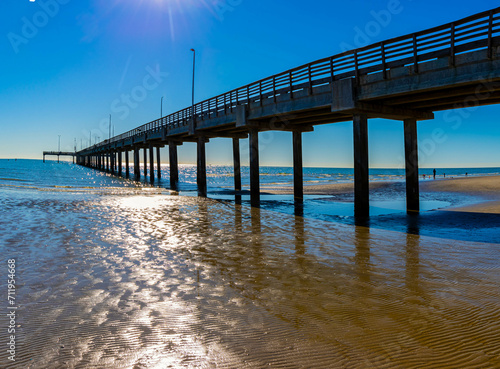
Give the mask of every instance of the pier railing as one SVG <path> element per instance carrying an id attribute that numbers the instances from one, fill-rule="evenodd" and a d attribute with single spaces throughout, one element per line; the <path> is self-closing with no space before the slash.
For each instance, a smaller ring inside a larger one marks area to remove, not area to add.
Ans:
<path id="1" fill-rule="evenodd" d="M 328 84 L 336 80 L 355 77 L 375 73 L 383 73 L 383 78 L 389 78 L 388 72 L 393 68 L 405 66 L 413 66 L 414 72 L 418 73 L 420 63 L 443 57 L 449 56 L 450 66 L 454 66 L 456 55 L 477 50 L 485 49 L 491 59 L 493 52 L 493 47 L 499 45 L 500 35 L 500 8 L 496 8 L 457 21 L 419 32 L 391 39 L 315 61 L 260 80 L 206 100 L 189 107 L 143 125 L 98 144 L 97 147 L 144 134 L 157 132 L 165 128 L 173 128 L 187 126 L 194 116 L 196 121 L 232 113 L 239 104 L 262 103 L 271 99 L 275 102 L 278 96 L 288 94 L 293 98 L 294 92 L 306 89 L 312 95 L 314 87 Z"/>

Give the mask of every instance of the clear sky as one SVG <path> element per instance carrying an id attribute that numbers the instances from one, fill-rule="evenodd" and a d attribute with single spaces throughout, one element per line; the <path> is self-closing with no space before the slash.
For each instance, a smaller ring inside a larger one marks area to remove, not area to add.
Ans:
<path id="1" fill-rule="evenodd" d="M 149 0 L 5 0 L 0 3 L 0 51 L 1 59 L 0 118 L 0 158 L 41 158 L 42 150 L 58 150 L 58 135 L 61 135 L 61 150 L 73 151 L 75 137 L 79 148 L 87 145 L 91 133 L 93 144 L 97 136 L 102 140 L 108 136 L 107 121 L 111 113 L 116 135 L 160 116 L 160 100 L 164 96 L 163 115 L 188 107 L 191 102 L 192 47 L 197 50 L 196 97 L 198 101 L 296 66 L 338 53 L 349 47 L 359 46 L 429 28 L 498 6 L 498 1 L 362 0 L 337 1 L 326 0 Z M 487 106 L 474 110 L 435 114 L 437 119 L 419 123 L 418 132 L 422 150 L 420 164 L 424 167 L 500 166 L 500 106 Z M 352 123 L 316 126 L 314 133 L 304 133 L 304 166 L 352 167 Z M 402 122 L 376 119 L 369 122 L 370 162 L 371 167 L 403 167 L 403 139 Z M 292 165 L 291 132 L 266 132 L 260 134 L 261 165 Z M 213 139 L 207 146 L 207 164 L 231 164 L 230 139 Z M 180 163 L 195 163 L 195 144 L 185 144 L 179 151 Z M 376 16 L 390 9 L 390 19 Z M 380 27 L 367 31 L 367 25 L 377 22 Z M 246 142 L 242 141 L 243 159 L 247 157 Z M 437 132 L 440 140 L 432 139 Z"/>

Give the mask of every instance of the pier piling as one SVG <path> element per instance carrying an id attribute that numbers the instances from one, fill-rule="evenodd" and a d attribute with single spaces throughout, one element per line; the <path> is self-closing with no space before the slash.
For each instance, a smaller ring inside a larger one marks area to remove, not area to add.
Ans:
<path id="1" fill-rule="evenodd" d="M 242 187 L 241 186 L 241 174 L 240 153 L 240 145 L 239 140 L 238 138 L 234 138 L 232 139 L 233 147 L 233 156 L 234 178 L 234 187 L 235 191 L 241 191 Z"/>
<path id="2" fill-rule="evenodd" d="M 294 200 L 299 202 L 303 201 L 303 171 L 302 148 L 302 132 L 298 131 L 293 131 L 293 165 L 294 187 Z"/>
<path id="3" fill-rule="evenodd" d="M 205 137 L 199 135 L 197 143 L 197 178 L 198 192 L 199 196 L 203 197 L 207 196 L 206 158 L 205 145 Z"/>
<path id="4" fill-rule="evenodd" d="M 137 147 L 135 148 L 134 149 L 134 179 L 137 181 L 141 180 L 140 179 L 140 173 L 139 152 L 139 148 Z"/>
<path id="5" fill-rule="evenodd" d="M 156 149 L 157 167 L 157 175 L 159 181 L 161 178 L 161 165 L 160 150 L 160 146 L 157 146 Z"/>
<path id="6" fill-rule="evenodd" d="M 148 174 L 147 161 L 147 149 L 148 148 L 144 147 L 143 152 L 143 157 L 144 175 L 145 182 Z"/>
<path id="7" fill-rule="evenodd" d="M 170 182 L 170 188 L 174 190 L 178 189 L 178 183 L 179 179 L 178 174 L 178 161 L 177 146 L 175 142 L 171 141 L 169 143 L 169 160 Z"/>
<path id="8" fill-rule="evenodd" d="M 419 212 L 420 209 L 419 204 L 419 185 L 418 172 L 419 168 L 418 163 L 418 154 L 417 131 L 417 121 L 414 119 L 405 119 L 404 124 L 405 159 L 406 185 L 406 191 L 407 211 L 408 213 L 415 212 Z"/>
<path id="9" fill-rule="evenodd" d="M 249 136 L 249 143 L 250 165 L 250 188 L 251 206 L 260 206 L 260 194 L 259 171 L 259 152 L 258 133 L 259 133 L 257 129 L 251 129 Z"/>
<path id="10" fill-rule="evenodd" d="M 354 213 L 356 217 L 365 217 L 369 216 L 369 172 L 368 149 L 368 136 L 367 115 L 363 114 L 358 114 L 353 117 L 354 159 Z"/>
<path id="11" fill-rule="evenodd" d="M 122 176 L 122 151 L 119 151 L 117 152 L 118 156 L 118 176 Z"/>
<path id="12" fill-rule="evenodd" d="M 129 159 L 129 151 L 127 150 L 125 150 L 125 174 L 126 178 L 129 178 L 130 176 Z"/>
<path id="13" fill-rule="evenodd" d="M 149 147 L 149 155 L 150 173 L 150 183 L 153 184 L 154 182 L 155 177 L 154 164 L 154 148 L 153 144 L 150 144 Z"/>

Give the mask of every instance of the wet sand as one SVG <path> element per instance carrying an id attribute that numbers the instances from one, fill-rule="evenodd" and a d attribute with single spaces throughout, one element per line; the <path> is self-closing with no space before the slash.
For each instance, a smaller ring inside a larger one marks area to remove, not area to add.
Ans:
<path id="1" fill-rule="evenodd" d="M 264 368 L 419 368 L 433 366 L 456 368 L 498 367 L 500 348 L 500 288 L 498 284 L 498 245 L 437 239 L 412 234 L 326 222 L 204 199 L 159 195 L 106 194 L 91 201 L 62 202 L 56 198 L 18 202 L 5 198 L 1 202 L 6 209 L 15 213 L 18 226 L 2 236 L 11 251 L 7 257 L 17 255 L 19 264 L 19 329 L 18 361 L 8 368 Z M 0 362 L 7 363 L 5 351 L 0 353 Z M 5 341 L 5 331 L 0 331 L 0 340 Z"/>
<path id="2" fill-rule="evenodd" d="M 451 179 L 442 179 L 438 180 L 424 181 L 421 186 L 421 191 L 447 192 L 452 193 L 459 193 L 481 197 L 483 201 L 476 204 L 447 209 L 449 211 L 457 211 L 483 213 L 496 214 L 500 214 L 500 176 L 484 176 L 482 177 L 471 177 Z"/>
<path id="3" fill-rule="evenodd" d="M 482 176 L 480 177 L 454 178 L 431 180 L 425 180 L 420 182 L 420 188 L 421 194 L 430 193 L 453 193 L 476 197 L 477 204 L 448 208 L 447 211 L 457 211 L 500 214 L 500 176 Z M 353 199 L 354 183 L 339 183 L 337 184 L 329 184 L 304 186 L 304 193 L 308 195 L 330 195 L 335 199 Z M 388 197 L 391 193 L 404 196 L 405 190 L 405 184 L 401 182 L 384 182 L 370 182 L 370 195 Z M 274 194 L 293 194 L 293 188 L 287 187 L 263 187 L 263 191 Z"/>

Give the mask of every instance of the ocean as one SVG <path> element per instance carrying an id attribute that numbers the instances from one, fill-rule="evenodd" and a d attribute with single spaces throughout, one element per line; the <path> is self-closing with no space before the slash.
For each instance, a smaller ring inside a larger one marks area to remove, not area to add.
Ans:
<path id="1" fill-rule="evenodd" d="M 357 225 L 352 215 L 352 196 L 307 195 L 299 216 L 290 195 L 264 195 L 261 208 L 251 208 L 245 195 L 241 204 L 233 200 L 231 167 L 208 166 L 209 199 L 196 197 L 195 166 L 180 166 L 180 192 L 168 191 L 168 168 L 163 168 L 163 181 L 154 186 L 118 178 L 70 163 L 0 159 L 0 293 L 2 297 L 0 327 L 0 367 L 11 368 L 343 368 L 421 368 L 438 363 L 442 367 L 500 367 L 500 243 L 498 218 L 463 214 L 453 215 L 437 209 L 478 201 L 474 196 L 434 193 L 422 193 L 424 213 L 417 218 L 404 214 L 403 170 L 372 170 L 371 181 L 393 181 L 396 187 L 373 193 L 372 216 L 368 224 Z M 304 168 L 305 184 L 352 182 L 352 169 Z M 261 187 L 291 186 L 291 168 L 262 168 Z M 500 168 L 436 169 L 439 175 L 456 176 L 498 175 Z M 248 187 L 248 172 L 243 168 L 243 185 Z"/>

